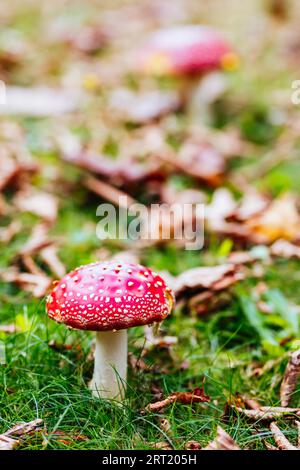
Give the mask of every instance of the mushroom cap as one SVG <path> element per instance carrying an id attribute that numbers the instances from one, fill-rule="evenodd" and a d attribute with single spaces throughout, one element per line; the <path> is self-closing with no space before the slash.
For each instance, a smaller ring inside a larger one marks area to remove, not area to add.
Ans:
<path id="1" fill-rule="evenodd" d="M 109 262 L 97 262 L 92 264 L 79 267 L 65 276 L 62 280 L 59 281 L 47 299 L 46 310 L 50 318 L 73 328 L 96 331 L 118 330 L 162 321 L 170 314 L 174 301 L 174 295 L 161 277 L 149 269 L 138 264 Z"/>
<path id="2" fill-rule="evenodd" d="M 139 63 L 140 67 L 143 72 L 155 75 L 193 75 L 219 68 L 230 68 L 234 61 L 234 55 L 228 43 L 211 27 L 200 25 L 183 25 L 160 30 L 152 34 L 140 52 Z"/>

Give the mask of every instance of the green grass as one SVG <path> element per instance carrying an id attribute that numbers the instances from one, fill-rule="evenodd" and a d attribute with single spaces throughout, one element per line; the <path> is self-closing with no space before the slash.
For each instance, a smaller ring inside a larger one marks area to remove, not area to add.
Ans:
<path id="1" fill-rule="evenodd" d="M 178 310 L 161 326 L 165 334 L 177 336 L 178 342 L 171 350 L 155 349 L 146 354 L 145 360 L 150 370 L 129 370 L 127 397 L 122 405 L 92 397 L 87 385 L 92 376 L 93 364 L 90 356 L 93 340 L 93 333 L 70 330 L 46 318 L 44 298 L 38 302 L 12 285 L 2 285 L 0 292 L 1 324 L 14 323 L 22 330 L 18 333 L 6 335 L 2 332 L 1 340 L 5 347 L 6 362 L 0 366 L 0 433 L 19 421 L 29 421 L 38 417 L 44 420 L 48 432 L 25 438 L 21 448 L 26 449 L 115 449 L 150 448 L 150 443 L 167 440 L 175 449 L 182 449 L 188 440 L 198 440 L 203 446 L 213 439 L 217 424 L 221 424 L 237 441 L 244 448 L 258 449 L 263 448 L 261 437 L 270 435 L 265 423 L 251 423 L 231 411 L 224 416 L 225 404 L 239 393 L 254 397 L 266 405 L 279 405 L 278 391 L 286 360 L 286 353 L 296 345 L 291 341 L 280 347 L 276 334 L 277 324 L 281 319 L 281 333 L 285 327 L 283 312 L 277 312 L 272 322 L 263 328 L 274 338 L 276 347 L 266 347 L 259 327 L 249 321 L 242 307 L 241 298 L 252 307 L 251 290 L 257 282 L 251 278 L 233 291 L 233 299 L 228 306 L 220 311 L 199 318 Z M 81 263 L 92 261 L 95 251 L 99 246 L 90 227 L 91 221 L 90 211 L 78 213 L 76 204 L 66 203 L 67 211 L 62 213 L 56 231 L 69 241 L 68 246 L 61 250 L 61 255 L 69 269 Z M 143 262 L 157 269 L 170 269 L 174 274 L 205 261 L 203 254 L 187 252 L 169 247 L 160 250 L 151 248 L 143 253 Z M 174 404 L 161 413 L 141 413 L 145 406 L 153 400 L 152 387 L 157 386 L 165 396 L 175 391 L 190 391 L 202 384 L 205 377 L 205 392 L 212 398 L 208 405 L 190 405 Z M 299 301 L 298 282 L 299 262 L 279 262 L 277 266 L 267 268 L 265 278 L 271 287 L 277 286 L 284 301 Z M 144 344 L 144 333 L 142 327 L 130 330 L 129 350 L 139 357 Z M 261 377 L 250 376 L 251 363 L 264 363 L 279 356 L 277 364 Z M 166 434 L 160 427 L 161 417 L 169 420 L 172 429 Z M 69 345 L 70 349 L 55 350 L 48 345 L 51 340 L 60 345 Z M 294 438 L 295 431 L 289 425 L 287 434 Z M 218 258 L 210 249 L 210 263 Z M 75 440 L 78 434 L 86 436 L 87 440 Z M 181 363 L 188 361 L 188 369 L 181 369 Z M 287 271 L 291 282 L 284 283 Z M 62 432 L 69 438 L 55 433 Z M 262 322 L 263 316 L 258 314 Z"/>

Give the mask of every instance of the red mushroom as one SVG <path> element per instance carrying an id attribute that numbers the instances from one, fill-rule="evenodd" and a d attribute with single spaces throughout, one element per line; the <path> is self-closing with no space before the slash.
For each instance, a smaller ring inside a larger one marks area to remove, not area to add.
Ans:
<path id="1" fill-rule="evenodd" d="M 235 69 L 238 63 L 238 57 L 232 50 L 229 44 L 219 33 L 209 26 L 197 25 L 183 25 L 157 31 L 150 36 L 139 52 L 138 65 L 140 70 L 148 75 L 163 76 L 176 76 L 184 78 L 183 82 L 188 80 L 190 86 L 196 77 L 202 76 L 208 72 L 221 69 L 226 70 L 231 70 Z M 183 98 L 186 99 L 187 86 L 184 82 L 183 94 Z"/>
<path id="2" fill-rule="evenodd" d="M 184 26 L 178 26 L 158 31 L 153 34 L 144 45 L 140 53 L 140 59 L 139 63 L 142 70 L 147 73 L 157 75 L 198 75 L 213 70 L 221 68 L 229 69 L 234 68 L 237 62 L 237 57 L 233 52 L 227 41 L 212 28 L 207 26 L 193 25 L 186 25 Z"/>
<path id="3" fill-rule="evenodd" d="M 127 329 L 134 326 L 145 325 L 162 322 L 170 313 L 174 302 L 174 295 L 161 277 L 149 269 L 137 264 L 128 264 L 112 262 L 98 262 L 80 267 L 65 276 L 55 287 L 47 300 L 46 309 L 50 318 L 58 322 L 63 323 L 72 328 L 96 331 L 96 344 L 94 373 L 91 385 L 94 394 L 102 397 L 119 399 L 123 398 L 126 385 L 127 365 Z"/>

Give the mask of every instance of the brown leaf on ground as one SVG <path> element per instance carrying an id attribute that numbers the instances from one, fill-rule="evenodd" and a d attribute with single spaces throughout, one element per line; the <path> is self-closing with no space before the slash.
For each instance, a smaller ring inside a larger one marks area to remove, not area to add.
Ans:
<path id="1" fill-rule="evenodd" d="M 267 450 L 271 451 L 275 451 L 280 449 L 279 448 L 275 446 L 274 446 L 267 441 L 265 440 L 263 441 L 265 446 L 266 446 Z"/>
<path id="2" fill-rule="evenodd" d="M 46 247 L 41 250 L 39 254 L 41 258 L 49 267 L 54 275 L 58 278 L 62 278 L 66 273 L 66 269 L 64 265 L 59 258 L 57 252 L 58 251 L 58 247 L 57 246 L 53 244 Z"/>
<path id="3" fill-rule="evenodd" d="M 222 182 L 226 169 L 225 158 L 213 145 L 204 142 L 200 143 L 188 141 L 180 148 L 178 155 L 174 155 L 169 152 L 159 154 L 158 157 L 172 168 L 173 173 L 180 173 L 186 174 L 211 186 L 217 186 Z"/>
<path id="4" fill-rule="evenodd" d="M 265 196 L 252 189 L 248 189 L 248 190 L 244 195 L 241 201 L 237 206 L 231 216 L 226 219 L 235 221 L 244 222 L 248 221 L 250 218 L 262 213 L 266 210 L 270 203 L 269 199 Z"/>
<path id="5" fill-rule="evenodd" d="M 49 436 L 54 437 L 56 441 L 61 443 L 65 445 L 66 446 L 71 446 L 74 442 L 75 441 L 89 441 L 88 437 L 82 434 L 80 434 L 72 433 L 68 434 L 63 431 L 57 430 L 53 432 L 48 434 Z"/>
<path id="6" fill-rule="evenodd" d="M 58 201 L 56 197 L 52 194 L 36 190 L 29 188 L 27 188 L 17 193 L 14 199 L 14 204 L 20 211 L 25 212 L 29 212 L 40 217 L 46 221 L 52 223 L 56 220 L 57 216 L 58 206 Z"/>
<path id="7" fill-rule="evenodd" d="M 238 413 L 242 414 L 248 418 L 255 421 L 262 420 L 267 420 L 265 421 L 273 420 L 279 418 L 286 418 L 290 419 L 296 416 L 300 416 L 300 408 L 296 408 L 274 407 L 262 406 L 258 409 L 245 409 L 238 407 L 233 407 Z"/>
<path id="8" fill-rule="evenodd" d="M 221 188 L 214 193 L 211 203 L 206 207 L 206 218 L 208 230 L 214 232 L 253 243 L 260 244 L 270 244 L 279 239 L 284 239 L 289 241 L 293 241 L 299 239 L 300 217 L 297 206 L 297 200 L 295 196 L 289 193 L 281 195 L 272 201 L 259 193 L 251 191 L 245 193 L 241 202 L 237 203 L 234 199 L 230 191 L 224 188 Z"/>
<path id="9" fill-rule="evenodd" d="M 204 448 L 201 450 L 221 450 L 232 451 L 241 450 L 240 448 L 229 434 L 220 426 L 218 426 L 217 429 L 217 435 L 215 439 L 211 442 Z"/>
<path id="10" fill-rule="evenodd" d="M 0 216 L 8 215 L 9 209 L 8 205 L 3 195 L 1 193 L 0 196 Z"/>
<path id="11" fill-rule="evenodd" d="M 206 194 L 198 189 L 191 189 L 193 188 L 185 189 L 178 189 L 168 182 L 161 185 L 160 194 L 162 202 L 170 205 L 175 204 L 200 204 L 206 202 Z"/>
<path id="12" fill-rule="evenodd" d="M 247 225 L 250 229 L 254 240 L 259 243 L 269 243 L 281 238 L 291 241 L 298 239 L 300 227 L 300 216 L 297 207 L 297 202 L 296 197 L 291 194 L 286 193 L 273 200 L 266 210 L 255 216 L 247 220 Z"/>
<path id="13" fill-rule="evenodd" d="M 143 357 L 138 357 L 138 358 L 132 353 L 130 352 L 128 355 L 128 362 L 131 368 L 132 369 L 136 371 L 136 370 L 140 370 L 148 372 L 149 370 L 150 372 L 152 368 L 151 364 L 150 366 L 146 364 L 142 358 Z"/>
<path id="14" fill-rule="evenodd" d="M 288 406 L 291 399 L 292 395 L 295 390 L 298 380 L 300 376 L 300 349 L 292 353 L 287 364 L 283 380 L 281 384 L 280 391 L 280 395 L 281 405 L 284 407 Z"/>
<path id="15" fill-rule="evenodd" d="M 16 268 L 12 268 L 5 271 L 0 272 L 0 278 L 6 282 L 10 282 L 15 283 L 25 290 L 32 293 L 34 297 L 40 298 L 45 296 L 50 288 L 52 284 L 52 280 L 44 274 L 35 274 L 24 272 L 19 272 Z"/>
<path id="16" fill-rule="evenodd" d="M 19 445 L 20 441 L 9 437 L 4 435 L 0 435 L 0 450 L 12 450 L 16 448 Z"/>
<path id="17" fill-rule="evenodd" d="M 157 181 L 163 181 L 167 174 L 164 162 L 157 158 L 159 155 L 170 152 L 165 142 L 161 130 L 155 126 L 146 126 L 137 131 L 129 137 L 123 139 L 123 145 L 119 150 L 119 154 L 118 158 L 113 158 L 102 153 L 98 153 L 94 150 L 80 147 L 75 149 L 68 143 L 69 137 L 61 139 L 60 146 L 63 159 L 71 164 L 87 170 L 105 179 L 107 183 L 120 188 L 133 190 L 139 183 L 152 180 Z"/>
<path id="18" fill-rule="evenodd" d="M 3 243 L 8 243 L 12 240 L 14 236 L 20 232 L 22 225 L 20 221 L 16 220 L 14 220 L 6 227 L 0 228 L 0 242 Z"/>
<path id="19" fill-rule="evenodd" d="M 176 161 L 176 166 L 183 172 L 197 179 L 199 179 L 213 186 L 216 186 L 220 184 L 226 171 L 225 158 L 213 145 L 207 143 L 187 142 L 181 147 L 178 157 Z"/>
<path id="20" fill-rule="evenodd" d="M 5 432 L 0 436 L 0 450 L 12 450 L 18 446 L 21 442 L 22 437 L 40 429 L 43 423 L 43 419 L 37 419 L 31 422 L 23 423 L 19 423 L 14 426 Z"/>
<path id="21" fill-rule="evenodd" d="M 230 287 L 245 278 L 245 274 L 242 265 L 230 263 L 212 267 L 201 267 L 188 270 L 182 273 L 175 278 L 170 277 L 169 282 L 175 293 L 176 301 L 188 307 L 199 315 L 216 310 L 215 309 L 227 304 L 231 297 Z"/>
<path id="22" fill-rule="evenodd" d="M 116 113 L 121 119 L 138 124 L 146 124 L 156 120 L 169 113 L 177 110 L 181 105 L 179 97 L 177 93 L 157 90 L 144 92 L 139 94 L 134 93 L 128 89 L 119 89 L 114 91 L 110 100 L 110 107 L 112 112 Z"/>
<path id="23" fill-rule="evenodd" d="M 160 418 L 159 425 L 160 429 L 166 433 L 166 434 L 170 433 L 171 429 L 171 425 L 168 419 L 164 418 L 162 418 L 161 420 Z"/>
<path id="24" fill-rule="evenodd" d="M 200 403 L 205 403 L 210 401 L 210 397 L 205 394 L 203 388 L 197 388 L 190 392 L 175 392 L 170 395 L 166 398 L 160 401 L 154 403 L 148 404 L 144 411 L 151 412 L 158 412 L 173 403 L 189 404 Z"/>
<path id="25" fill-rule="evenodd" d="M 274 256 L 285 258 L 287 259 L 294 258 L 300 259 L 300 246 L 298 246 L 286 240 L 280 239 L 271 245 L 270 249 L 270 253 Z"/>
<path id="26" fill-rule="evenodd" d="M 209 231 L 214 232 L 221 234 L 232 235 L 234 234 L 239 237 L 244 238 L 249 235 L 247 229 L 239 224 L 227 221 L 227 218 L 231 216 L 236 209 L 238 205 L 233 196 L 231 192 L 226 188 L 220 188 L 214 191 L 210 204 L 206 206 L 205 214 L 207 227 Z"/>
<path id="27" fill-rule="evenodd" d="M 22 264 L 29 273 L 36 275 L 42 275 L 42 277 L 44 273 L 43 272 L 35 262 L 31 256 L 27 254 L 23 255 L 22 254 L 21 260 L 22 258 Z"/>
<path id="28" fill-rule="evenodd" d="M 133 198 L 126 193 L 118 189 L 111 185 L 96 178 L 90 176 L 84 180 L 84 184 L 88 189 L 96 194 L 102 198 L 111 202 L 117 206 L 126 209 L 132 204 L 138 203 Z"/>
<path id="29" fill-rule="evenodd" d="M 21 255 L 30 255 L 34 254 L 52 243 L 48 235 L 49 229 L 48 225 L 44 223 L 41 223 L 34 226 L 30 236 L 18 253 Z"/>
<path id="30" fill-rule="evenodd" d="M 32 87 L 6 86 L 6 99 L 5 103 L 1 105 L 0 114 L 5 115 L 19 115 L 43 117 L 59 115 L 73 111 L 77 108 L 79 101 L 79 96 L 73 92 L 68 92 L 65 90 L 53 89 L 45 87 Z"/>
<path id="31" fill-rule="evenodd" d="M 192 440 L 191 441 L 187 441 L 184 446 L 185 450 L 201 450 L 201 446 L 199 442 Z"/>
<path id="32" fill-rule="evenodd" d="M 13 179 L 17 174 L 19 171 L 19 167 L 17 161 L 11 157 L 8 153 L 2 150 L 1 149 L 0 160 L 1 158 L 0 179 L 0 191 L 4 189 Z"/>
<path id="33" fill-rule="evenodd" d="M 278 358 L 269 360 L 263 364 L 257 363 L 255 363 L 251 364 L 249 376 L 252 377 L 252 376 L 256 376 L 260 377 L 271 370 L 277 365 L 281 363 L 282 359 L 282 357 Z"/>
<path id="34" fill-rule="evenodd" d="M 250 409 L 256 410 L 260 409 L 261 406 L 255 399 L 246 397 L 247 396 L 243 396 L 241 397 L 246 406 Z"/>
<path id="35" fill-rule="evenodd" d="M 10 186 L 18 187 L 22 185 L 23 180 L 26 180 L 28 176 L 37 171 L 37 165 L 33 163 L 31 157 L 26 152 L 26 155 L 22 153 L 23 148 L 18 148 L 10 147 L 7 142 L 6 145 L 2 145 L 0 152 L 0 159 L 1 163 L 0 170 L 0 192 Z M 14 155 L 19 153 L 22 155 L 18 158 Z"/>
<path id="36" fill-rule="evenodd" d="M 186 296 L 190 296 L 200 291 L 217 291 L 226 289 L 240 280 L 244 277 L 242 272 L 235 264 L 225 264 L 217 266 L 193 268 L 182 273 L 175 278 L 172 285 L 177 299 Z"/>
<path id="37" fill-rule="evenodd" d="M 49 37 L 53 42 L 66 45 L 73 50 L 85 55 L 91 55 L 96 53 L 103 49 L 108 43 L 109 39 L 106 31 L 101 25 L 97 24 L 89 25 L 79 27 L 71 26 L 66 23 L 59 22 L 52 25 L 50 25 Z"/>
<path id="38" fill-rule="evenodd" d="M 300 449 L 291 444 L 287 438 L 285 437 L 283 433 L 276 424 L 277 423 L 273 422 L 270 425 L 270 429 L 272 433 L 277 446 L 281 450 L 300 450 Z"/>
<path id="39" fill-rule="evenodd" d="M 160 441 L 162 442 L 151 442 L 147 443 L 147 448 L 149 445 L 149 447 L 154 449 L 157 450 L 165 450 L 169 451 L 170 450 L 174 450 L 172 446 L 168 442 L 164 441 Z"/>

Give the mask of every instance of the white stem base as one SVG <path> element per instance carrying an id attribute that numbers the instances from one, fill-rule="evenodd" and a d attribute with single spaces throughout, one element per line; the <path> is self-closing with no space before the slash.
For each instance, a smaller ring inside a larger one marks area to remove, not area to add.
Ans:
<path id="1" fill-rule="evenodd" d="M 119 400 L 123 399 L 125 394 L 127 373 L 127 330 L 96 332 L 96 346 L 95 353 L 94 374 L 90 386 L 94 396 Z"/>

